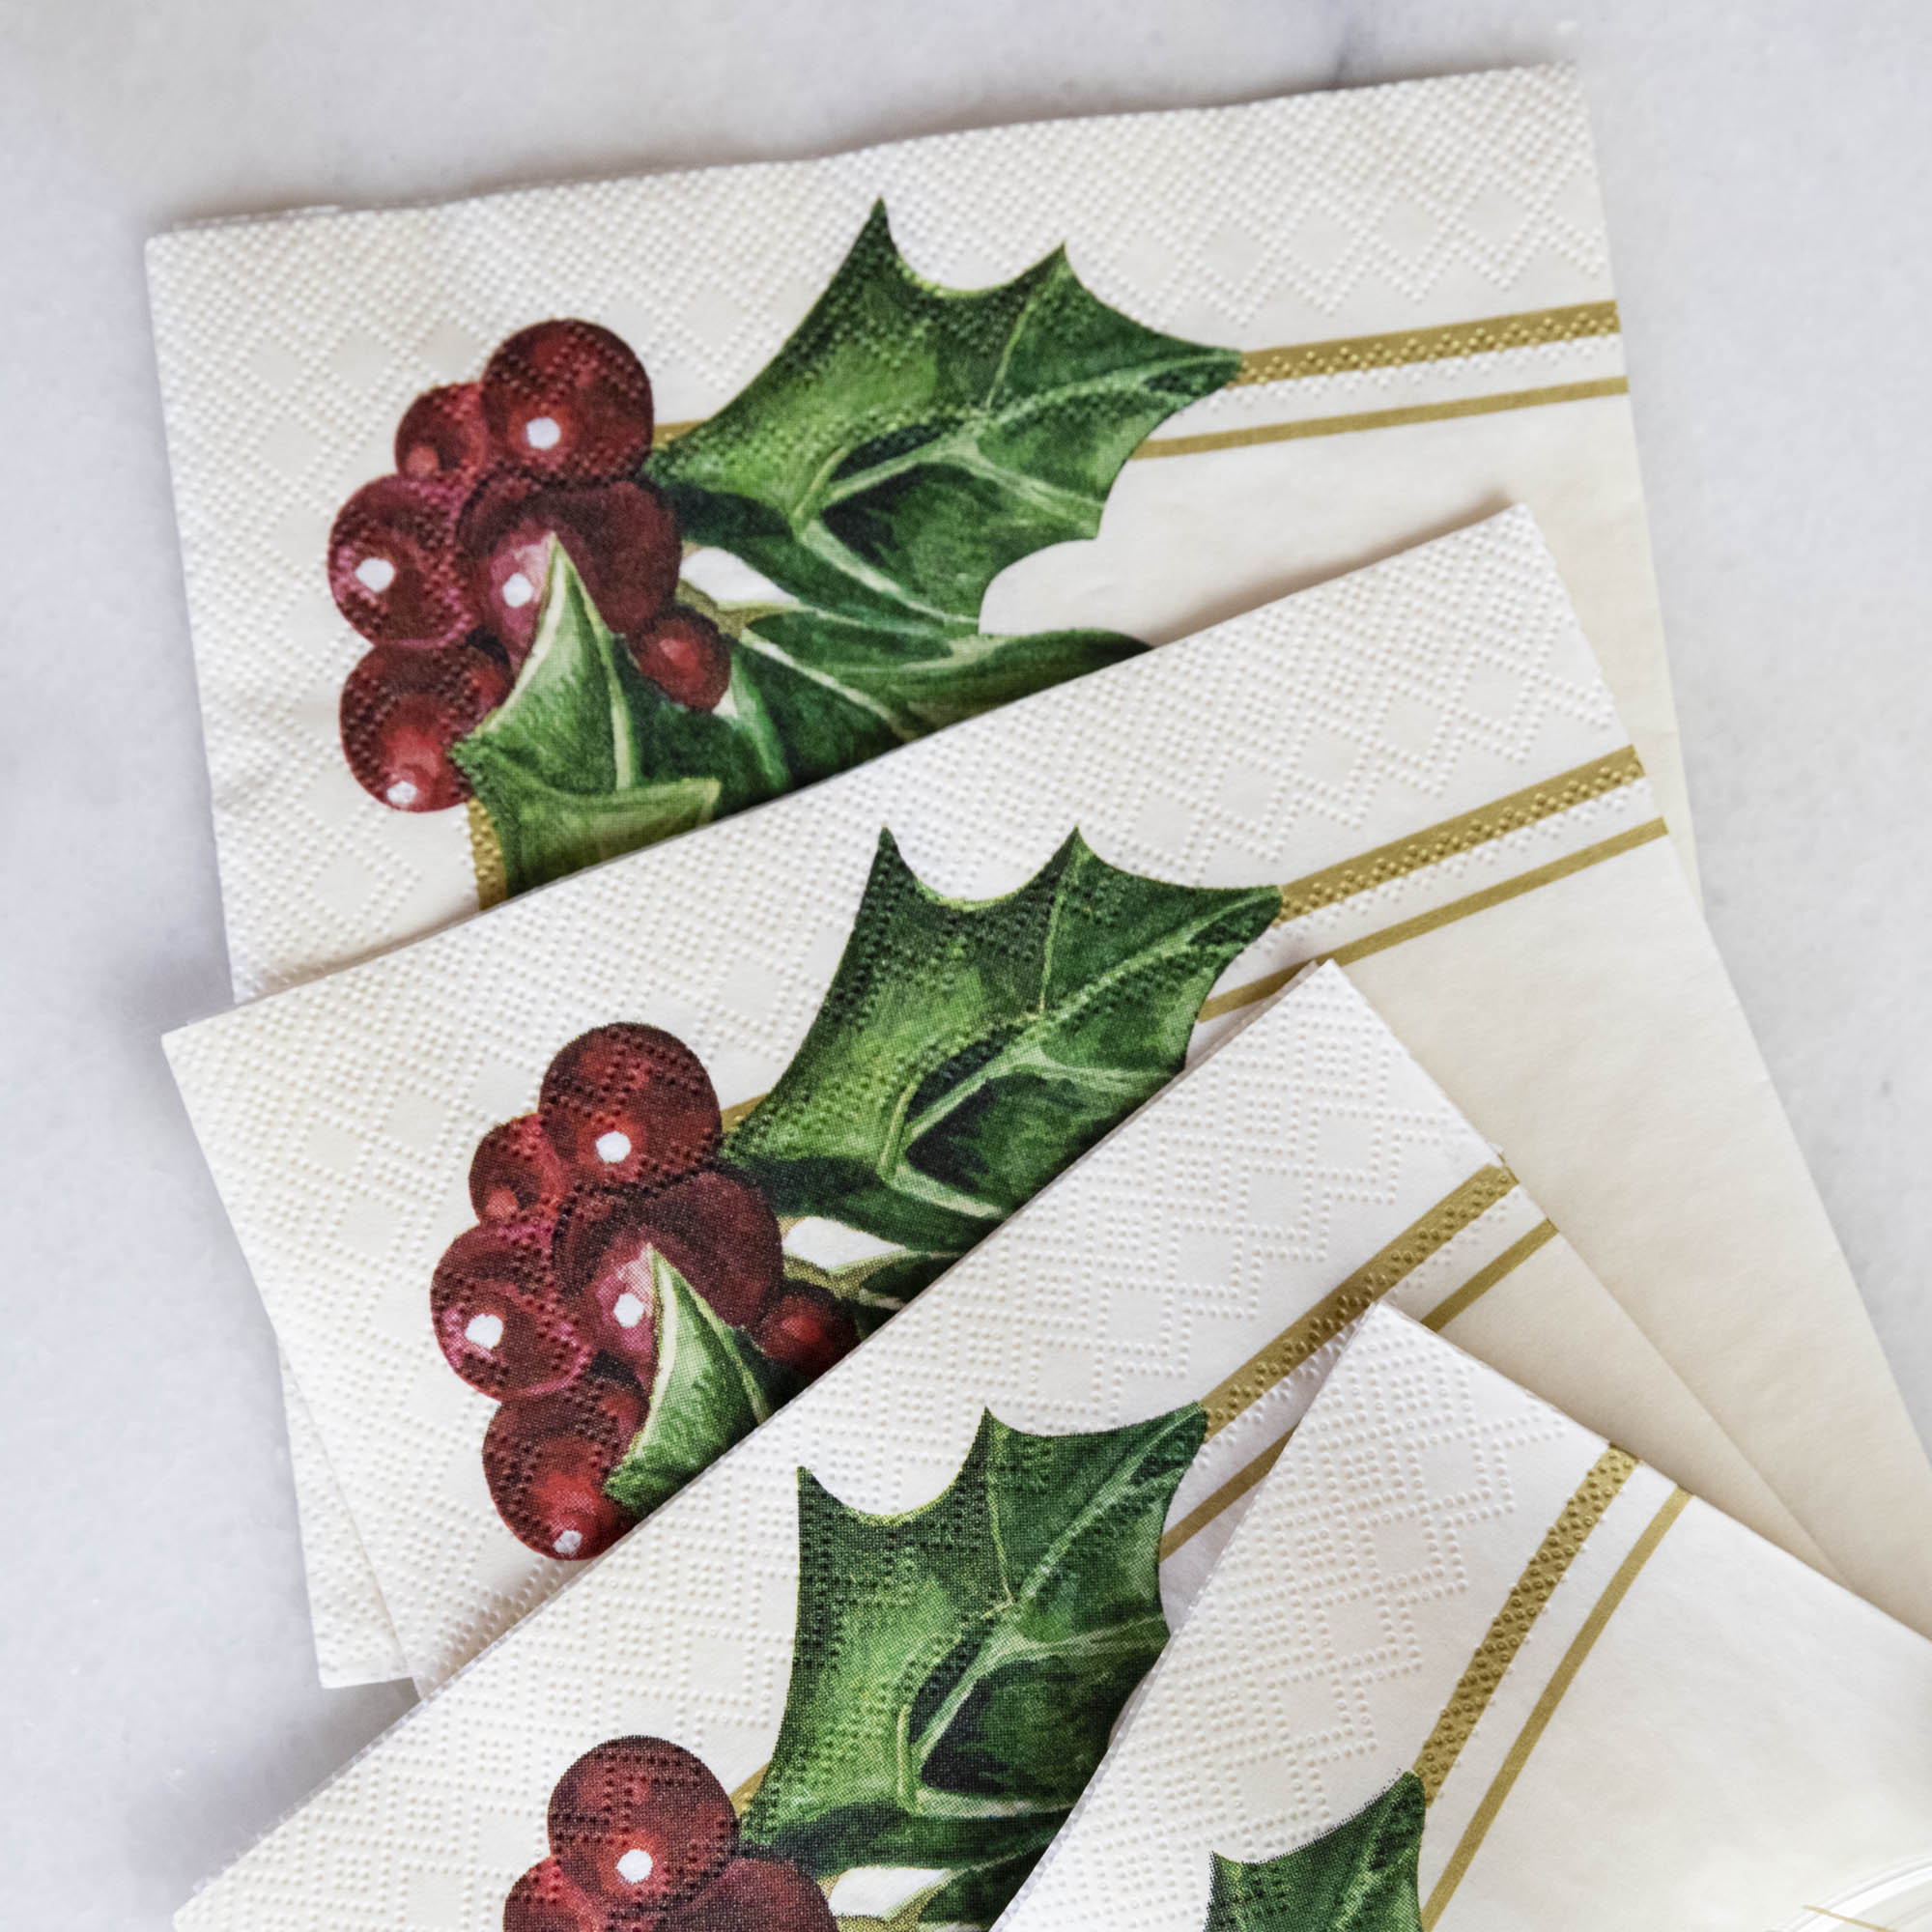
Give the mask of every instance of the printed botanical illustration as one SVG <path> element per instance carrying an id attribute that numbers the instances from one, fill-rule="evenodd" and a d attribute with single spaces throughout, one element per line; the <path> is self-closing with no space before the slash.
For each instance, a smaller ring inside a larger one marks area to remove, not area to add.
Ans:
<path id="1" fill-rule="evenodd" d="M 1216 1856 L 1204 1932 L 1421 1932 L 1418 1865 L 1425 1812 L 1424 1787 L 1413 1772 L 1405 1772 L 1387 1790 L 1358 1813 L 1315 1841 L 1270 1860 L 1249 1863 Z"/>
<path id="2" fill-rule="evenodd" d="M 1140 651 L 1137 639 L 1100 630 L 984 636 L 980 608 L 998 572 L 1040 548 L 1094 534 L 1120 466 L 1160 421 L 1232 379 L 1238 355 L 1161 335 L 1098 301 L 1058 251 L 1003 286 L 962 293 L 922 281 L 898 255 L 880 204 L 822 296 L 757 378 L 713 417 L 670 437 L 656 423 L 650 377 L 621 338 L 583 320 L 542 321 L 499 344 L 478 380 L 425 392 L 397 427 L 395 472 L 362 486 L 335 519 L 327 566 L 337 608 L 372 646 L 344 685 L 339 724 L 350 769 L 373 797 L 400 810 L 440 810 L 472 798 L 486 815 L 511 894 L 825 776 L 936 727 Z M 689 551 L 726 551 L 771 587 L 759 600 L 721 606 L 680 573 Z"/>
<path id="3" fill-rule="evenodd" d="M 520 1878 L 505 1906 L 504 1932 L 602 1932 L 621 1925 L 659 1926 L 663 1932 L 787 1932 L 989 1925 L 1017 1889 L 1099 1762 L 1116 1718 L 1168 1637 L 1158 1588 L 1158 1540 L 1177 1487 L 1204 1438 L 1205 1411 L 1192 1406 L 1114 1431 L 1061 1436 L 1025 1435 L 984 1413 L 962 1467 L 937 1498 L 901 1514 L 877 1516 L 847 1508 L 803 1468 L 799 1472 L 799 1589 L 789 1682 L 778 1742 L 740 1819 L 719 1782 L 692 1753 L 666 1740 L 633 1736 L 599 1745 L 564 1773 L 549 1804 L 550 1858 Z M 859 1909 L 841 1904 L 855 1875 L 865 1880 Z"/>
<path id="4" fill-rule="evenodd" d="M 475 1149 L 468 1181 L 477 1223 L 450 1243 L 430 1284 L 430 1315 L 440 1349 L 460 1378 L 499 1405 L 482 1439 L 483 1468 L 499 1516 L 526 1546 L 562 1562 L 592 1558 L 886 1319 L 1181 1069 L 1196 1013 L 1218 976 L 1276 915 L 1275 889 L 1198 889 L 1148 879 L 1106 864 L 1074 833 L 1035 877 L 1010 894 L 982 902 L 949 899 L 921 885 L 884 832 L 846 945 L 816 1016 L 776 1086 L 727 1129 L 709 1075 L 692 1049 L 665 1030 L 632 1019 L 606 1024 L 563 1045 L 543 1074 L 536 1110 L 491 1128 Z M 807 1218 L 870 1237 L 866 1258 L 828 1268 L 785 1250 L 785 1230 Z"/>

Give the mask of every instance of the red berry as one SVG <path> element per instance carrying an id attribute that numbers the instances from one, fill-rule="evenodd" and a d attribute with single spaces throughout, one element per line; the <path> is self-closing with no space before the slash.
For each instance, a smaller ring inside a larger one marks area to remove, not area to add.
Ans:
<path id="1" fill-rule="evenodd" d="M 480 479 L 493 462 L 494 450 L 482 412 L 479 384 L 468 383 L 431 388 L 413 399 L 398 424 L 394 447 L 397 473 L 407 476 L 470 483 Z"/>
<path id="2" fill-rule="evenodd" d="M 854 1321 L 830 1293 L 813 1283 L 788 1280 L 772 1300 L 753 1331 L 757 1346 L 772 1358 L 789 1366 L 810 1380 L 831 1368 L 857 1345 L 859 1338 Z"/>
<path id="3" fill-rule="evenodd" d="M 652 389 L 641 363 L 619 336 L 596 325 L 575 319 L 541 323 L 509 336 L 493 354 L 482 377 L 482 410 L 502 457 L 535 475 L 581 481 L 608 479 L 634 469 L 650 448 L 653 424 Z"/>
<path id="4" fill-rule="evenodd" d="M 328 579 L 339 611 L 360 634 L 377 643 L 437 645 L 461 638 L 473 624 L 456 555 L 456 522 L 464 500 L 464 490 L 440 479 L 386 475 L 357 489 L 337 515 L 328 539 Z"/>
<path id="5" fill-rule="evenodd" d="M 751 1324 L 782 1276 L 781 1234 L 776 1217 L 755 1184 L 733 1168 L 714 1164 L 657 1189 L 630 1189 L 582 1197 L 559 1231 L 555 1250 L 556 1274 L 580 1320 L 599 1347 L 630 1360 L 619 1341 L 619 1323 L 637 1333 L 653 1308 L 651 1256 L 660 1253 L 725 1322 L 738 1326 Z"/>
<path id="6" fill-rule="evenodd" d="M 564 1046 L 553 1060 L 542 1081 L 538 1112 L 544 1130 L 574 1180 L 601 1186 L 618 1186 L 640 1180 L 661 1184 L 689 1173 L 712 1157 L 722 1136 L 721 1112 L 711 1081 L 695 1054 L 668 1031 L 640 1023 L 614 1023 L 592 1030 Z"/>
<path id="7" fill-rule="evenodd" d="M 602 1553 L 621 1536 L 635 1519 L 603 1492 L 603 1485 L 641 1427 L 646 1403 L 635 1380 L 618 1367 L 599 1363 L 573 1385 L 545 1397 L 505 1403 L 493 1417 L 483 1443 L 483 1467 L 493 1500 L 507 1526 L 527 1548 L 562 1560 L 586 1560 Z"/>
<path id="8" fill-rule="evenodd" d="M 527 652 L 538 626 L 553 537 L 567 551 L 600 614 L 612 631 L 623 635 L 649 625 L 671 598 L 679 576 L 680 547 L 675 519 L 665 498 L 650 485 L 623 480 L 591 485 L 543 485 L 524 476 L 502 475 L 484 485 L 464 511 L 457 531 L 469 597 L 476 611 L 518 664 Z"/>
<path id="9" fill-rule="evenodd" d="M 469 1170 L 469 1186 L 471 1203 L 480 1222 L 498 1222 L 539 1217 L 554 1220 L 569 1191 L 568 1179 L 535 1115 L 530 1113 L 494 1126 L 478 1143 Z"/>
<path id="10" fill-rule="evenodd" d="M 393 809 L 412 811 L 439 810 L 461 802 L 471 794 L 468 780 L 449 756 L 451 747 L 506 698 L 512 683 L 508 669 L 484 633 L 436 649 L 380 645 L 368 651 L 346 679 L 339 706 L 340 738 L 353 776 L 368 793 Z"/>
<path id="11" fill-rule="evenodd" d="M 523 1874 L 506 1897 L 502 1917 L 502 1932 L 607 1932 L 607 1912 L 602 1903 L 587 1898 L 564 1874 L 554 1860 L 548 1858 Z"/>
<path id="12" fill-rule="evenodd" d="M 554 1788 L 547 1815 L 551 1849 L 566 1875 L 585 1892 L 639 1910 L 663 1910 L 692 1897 L 717 1876 L 736 1849 L 737 1820 L 723 1786 L 700 1759 L 680 1747 L 657 1738 L 638 1736 L 615 1739 L 592 1748 L 569 1767 Z"/>
<path id="13" fill-rule="evenodd" d="M 629 634 L 630 648 L 638 669 L 675 702 L 692 709 L 710 711 L 722 700 L 730 683 L 732 647 L 719 627 L 701 614 L 683 606 L 675 606 L 640 631 Z"/>
<path id="14" fill-rule="evenodd" d="M 770 1854 L 746 1854 L 734 1857 L 701 1891 L 663 1918 L 663 1932 L 836 1932 L 838 1922 L 820 1887 L 797 1864 Z"/>
<path id="15" fill-rule="evenodd" d="M 547 1221 L 493 1222 L 459 1235 L 437 1265 L 431 1291 L 431 1309 L 438 1341 L 449 1364 L 467 1383 L 496 1400 L 544 1395 L 566 1387 L 583 1373 L 595 1352 L 564 1312 L 548 1258 L 551 1229 Z"/>

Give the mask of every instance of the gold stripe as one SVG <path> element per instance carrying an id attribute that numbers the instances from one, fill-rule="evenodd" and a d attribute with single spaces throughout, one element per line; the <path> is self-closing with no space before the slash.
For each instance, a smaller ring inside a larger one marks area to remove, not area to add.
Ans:
<path id="1" fill-rule="evenodd" d="M 1863 1928 L 1863 1932 L 1893 1932 L 1893 1928 L 1879 1925 L 1875 1922 L 1844 1915 L 1830 1909 L 1806 1904 L 1801 1910 L 1849 1925 Z"/>
<path id="2" fill-rule="evenodd" d="M 500 843 L 485 806 L 472 795 L 467 803 L 468 824 L 479 909 L 486 910 L 501 902 L 508 896 L 506 869 Z"/>
<path id="3" fill-rule="evenodd" d="M 1307 967 L 1332 960 L 1345 965 L 1502 903 L 1666 836 L 1668 827 L 1659 817 L 1510 880 L 1499 883 L 1330 952 L 1317 953 L 1205 1002 L 1196 1018 L 1199 1025 L 1269 997 Z"/>
<path id="4" fill-rule="evenodd" d="M 1256 1487 L 1279 1460 L 1293 1433 L 1292 1429 L 1260 1453 L 1164 1535 L 1158 1547 L 1158 1559 L 1164 1562 L 1240 1497 Z"/>
<path id="5" fill-rule="evenodd" d="M 1282 908 L 1276 923 L 1296 919 L 1524 829 L 1644 779 L 1644 771 L 1634 748 L 1626 747 L 1281 887 Z"/>
<path id="6" fill-rule="evenodd" d="M 1241 367 L 1230 386 L 1333 375 L 1542 346 L 1619 333 L 1620 325 L 1615 301 L 1601 301 L 1510 314 L 1443 326 L 1291 345 L 1242 353 Z"/>
<path id="7" fill-rule="evenodd" d="M 1421 1319 L 1421 1324 L 1435 1332 L 1439 1332 L 1557 1234 L 1554 1225 L 1546 1218 L 1517 1240 Z"/>
<path id="8" fill-rule="evenodd" d="M 723 1126 L 727 1131 L 752 1113 L 766 1096 L 762 1094 L 724 1108 L 722 1112 Z"/>
<path id="9" fill-rule="evenodd" d="M 1132 452 L 1130 460 L 1185 456 L 1216 450 L 1467 417 L 1628 393 L 1628 379 L 1619 376 L 1423 405 L 1414 405 L 1188 436 L 1149 438 Z"/>
<path id="10" fill-rule="evenodd" d="M 748 1778 L 729 1794 L 729 1801 L 736 1815 L 742 1818 L 761 1786 L 769 1770 L 769 1762 L 756 1770 Z"/>
<path id="11" fill-rule="evenodd" d="M 1434 1926 L 1468 1867 L 1500 1808 L 1575 1677 L 1636 1577 L 1690 1498 L 1681 1487 L 1673 1491 L 1623 1560 L 1566 1652 L 1492 1782 L 1421 1912 L 1424 1931 Z"/>
<path id="12" fill-rule="evenodd" d="M 1565 1505 L 1489 1628 L 1413 1766 L 1427 1802 L 1433 1802 L 1508 1668 L 1578 1551 L 1638 1463 L 1625 1451 L 1607 1446 Z"/>
<path id="13" fill-rule="evenodd" d="M 1228 1425 L 1263 1395 L 1332 1339 L 1411 1271 L 1517 1186 L 1515 1177 L 1502 1165 L 1489 1165 L 1470 1176 L 1203 1398 L 1209 1436 Z"/>

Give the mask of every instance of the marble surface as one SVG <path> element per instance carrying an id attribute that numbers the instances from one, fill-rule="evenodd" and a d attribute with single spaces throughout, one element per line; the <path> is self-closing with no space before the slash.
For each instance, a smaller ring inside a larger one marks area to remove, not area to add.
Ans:
<path id="1" fill-rule="evenodd" d="M 894 0 L 554 0 L 552 5 L 214 0 L 0 1 L 0 513 L 9 572 L 0 729 L 0 1537 L 10 1556 L 0 1619 L 0 1892 L 9 1923 L 148 1928 L 407 1705 L 401 1688 L 325 1693 L 313 1681 L 271 1340 L 161 1062 L 159 1034 L 226 1004 L 227 982 L 196 712 L 142 283 L 141 241 L 174 220 L 329 200 L 393 199 L 664 164 L 816 153 L 860 141 L 1027 117 L 1184 104 L 1555 56 L 1579 63 L 1596 123 L 1712 922 L 1921 1428 L 1932 1434 L 1932 1341 L 1918 1229 L 1932 1191 L 1932 793 L 1918 776 L 1932 742 L 1932 384 L 1923 351 L 1932 265 L 1921 240 L 1932 143 L 1923 108 L 1932 15 L 1915 1 L 1372 0 L 966 0 L 917 10 Z"/>

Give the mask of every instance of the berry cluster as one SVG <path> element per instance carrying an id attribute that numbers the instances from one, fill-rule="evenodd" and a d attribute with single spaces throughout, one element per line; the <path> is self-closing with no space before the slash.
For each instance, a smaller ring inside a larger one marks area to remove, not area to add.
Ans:
<path id="1" fill-rule="evenodd" d="M 505 1899 L 502 1932 L 832 1932 L 837 1922 L 819 1887 L 797 1864 L 773 1855 L 739 1849 L 736 1816 L 720 1782 L 695 1754 L 663 1739 L 639 1736 L 611 1740 L 588 1751 L 568 1768 L 554 1789 L 547 1818 L 552 1856 L 524 1873 Z"/>
<path id="2" fill-rule="evenodd" d="M 764 1353 L 809 1378 L 828 1368 L 858 1340 L 851 1319 L 826 1290 L 784 1277 L 780 1224 L 753 1180 L 718 1157 L 722 1110 L 701 1062 L 669 1032 L 640 1023 L 614 1023 L 584 1034 L 559 1050 L 543 1077 L 537 1111 L 494 1126 L 477 1145 L 468 1180 L 477 1224 L 453 1240 L 436 1268 L 429 1298 L 436 1336 L 447 1362 L 468 1384 L 501 1404 L 483 1439 L 483 1465 L 493 1499 L 509 1529 L 533 1550 L 581 1561 L 606 1550 L 634 1519 L 603 1487 L 643 1424 L 657 1360 L 659 1324 L 653 1258 L 661 1255 L 724 1321 L 746 1332 Z"/>
<path id="3" fill-rule="evenodd" d="M 440 810 L 469 796 L 468 782 L 449 750 L 505 698 L 533 640 L 553 541 L 569 554 L 606 624 L 623 639 L 639 671 L 676 704 L 708 711 L 723 699 L 731 674 L 729 639 L 701 614 L 674 603 L 681 547 L 674 513 L 660 492 L 635 475 L 653 441 L 653 394 L 643 366 L 620 337 L 587 321 L 541 322 L 507 338 L 491 356 L 480 381 L 428 390 L 409 406 L 395 435 L 396 470 L 358 489 L 339 512 L 328 537 L 329 588 L 342 614 L 372 646 L 345 682 L 340 708 L 341 740 L 355 779 L 378 800 L 403 811 Z"/>

